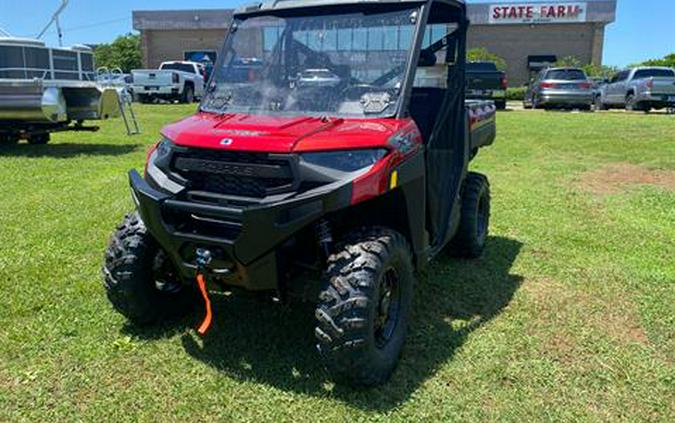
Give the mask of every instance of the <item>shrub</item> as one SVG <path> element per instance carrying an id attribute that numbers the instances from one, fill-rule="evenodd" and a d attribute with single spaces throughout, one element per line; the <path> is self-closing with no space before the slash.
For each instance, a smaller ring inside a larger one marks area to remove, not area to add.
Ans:
<path id="1" fill-rule="evenodd" d="M 527 90 L 527 87 L 510 87 L 512 88 L 508 88 L 506 94 L 507 100 L 512 101 L 520 101 L 524 100 L 525 94 Z"/>

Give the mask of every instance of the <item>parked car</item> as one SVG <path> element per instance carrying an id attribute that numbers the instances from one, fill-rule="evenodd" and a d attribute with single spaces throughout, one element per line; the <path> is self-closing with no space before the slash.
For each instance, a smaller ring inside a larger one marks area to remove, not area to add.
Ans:
<path id="1" fill-rule="evenodd" d="M 464 1 L 432 0 L 426 2 L 391 0 L 308 0 L 266 2 L 234 12 L 235 29 L 226 36 L 225 48 L 197 114 L 163 129 L 163 138 L 149 155 L 144 176 L 133 170 L 128 174 L 136 210 L 117 228 L 108 247 L 104 267 L 105 287 L 113 306 L 135 324 L 150 324 L 188 311 L 199 298 L 207 314 L 198 332 L 204 336 L 211 323 L 210 287 L 225 289 L 239 288 L 268 294 L 283 302 L 293 296 L 317 303 L 312 318 L 318 353 L 337 381 L 369 386 L 385 383 L 394 371 L 405 341 L 416 289 L 427 289 L 415 282 L 415 272 L 440 254 L 451 253 L 469 258 L 479 257 L 489 241 L 490 191 L 487 176 L 467 170 L 478 149 L 493 144 L 496 135 L 495 108 L 491 101 L 469 101 L 451 87 L 465 86 L 464 57 L 450 52 L 464 51 L 468 26 Z M 330 38 L 342 31 L 381 34 L 382 28 L 412 33 L 389 51 L 373 44 L 327 52 L 310 38 L 320 30 Z M 262 38 L 254 35 L 271 22 L 286 29 L 263 58 L 265 72 L 252 72 L 246 80 L 232 78 L 242 64 L 222 57 L 243 57 L 266 46 Z M 447 30 L 427 48 L 416 43 L 433 23 Z M 324 81 L 307 90 L 297 81 L 298 74 Z M 364 47 L 376 53 L 365 62 Z M 418 72 L 426 73 L 424 82 L 415 79 Z M 228 316 L 246 322 L 250 316 Z M 431 74 L 440 80 L 430 84 Z"/>
<path id="2" fill-rule="evenodd" d="M 629 111 L 636 110 L 648 112 L 652 109 L 659 109 L 675 107 L 675 70 L 665 67 L 640 67 L 632 69 L 621 71 L 611 79 L 609 83 L 602 88 L 595 98 L 596 108 L 604 110 L 612 108 L 624 108 Z"/>
<path id="3" fill-rule="evenodd" d="M 141 103 L 148 103 L 160 99 L 170 101 L 178 100 L 184 103 L 191 103 L 203 96 L 205 91 L 205 80 L 206 70 L 203 64 L 194 62 L 181 61 L 163 62 L 157 70 L 132 70 L 133 83 L 131 88 Z"/>
<path id="4" fill-rule="evenodd" d="M 581 110 L 590 110 L 593 102 L 593 84 L 582 69 L 558 67 L 546 69 L 540 72 L 536 78 L 528 85 L 524 100 L 524 107 L 537 109 L 542 108 L 546 109 L 555 108 L 577 108 Z"/>
<path id="5" fill-rule="evenodd" d="M 494 62 L 484 61 L 478 62 L 470 62 L 466 64 L 466 76 L 467 82 L 466 99 L 473 99 L 494 100 L 497 109 L 504 110 L 506 107 L 506 91 L 508 87 L 508 79 L 506 73 L 499 70 Z"/>

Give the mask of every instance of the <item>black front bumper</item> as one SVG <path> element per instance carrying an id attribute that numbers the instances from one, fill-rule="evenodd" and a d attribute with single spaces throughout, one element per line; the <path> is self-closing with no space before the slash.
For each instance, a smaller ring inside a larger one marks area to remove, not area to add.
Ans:
<path id="1" fill-rule="evenodd" d="M 278 202 L 267 202 L 263 200 L 256 204 L 243 207 L 205 203 L 187 200 L 182 194 L 171 194 L 154 189 L 137 171 L 133 170 L 128 174 L 134 200 L 143 221 L 152 235 L 178 266 L 184 278 L 192 278 L 195 273 L 194 253 L 197 248 L 211 249 L 223 253 L 219 263 L 226 269 L 216 269 L 225 273 L 229 270 L 235 275 L 233 284 L 252 290 L 276 289 L 278 277 L 276 249 L 295 234 L 318 220 L 326 214 L 348 207 L 351 201 L 352 189 L 351 181 L 336 182 Z"/>

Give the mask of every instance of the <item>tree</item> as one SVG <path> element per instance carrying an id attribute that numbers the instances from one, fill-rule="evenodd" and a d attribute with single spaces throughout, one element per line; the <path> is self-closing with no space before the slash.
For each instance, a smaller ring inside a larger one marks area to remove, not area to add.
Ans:
<path id="1" fill-rule="evenodd" d="M 646 61 L 641 64 L 643 66 L 664 66 L 666 67 L 675 68 L 675 52 L 670 54 L 661 59 L 655 59 Z"/>
<path id="2" fill-rule="evenodd" d="M 578 68 L 582 67 L 582 62 L 577 57 L 573 56 L 567 56 L 560 59 L 556 62 L 556 66 L 559 67 L 573 67 Z"/>
<path id="3" fill-rule="evenodd" d="M 120 68 L 124 72 L 129 72 L 133 69 L 139 69 L 142 65 L 142 56 L 140 42 L 140 35 L 129 34 L 116 38 L 111 44 L 101 44 L 94 50 L 97 67 L 106 67 L 110 69 Z"/>
<path id="4" fill-rule="evenodd" d="M 596 77 L 609 78 L 618 72 L 618 68 L 614 67 L 602 65 L 588 64 L 581 67 L 589 77 Z"/>
<path id="5" fill-rule="evenodd" d="M 609 78 L 619 71 L 617 68 L 603 65 L 589 64 L 583 64 L 581 60 L 574 56 L 567 56 L 560 59 L 556 62 L 556 67 L 565 67 L 580 68 L 590 77 L 598 77 Z"/>
<path id="6" fill-rule="evenodd" d="M 503 71 L 507 69 L 506 61 L 502 58 L 496 54 L 492 53 L 485 48 L 474 48 L 467 51 L 467 61 L 487 61 L 494 62 L 499 70 Z"/>

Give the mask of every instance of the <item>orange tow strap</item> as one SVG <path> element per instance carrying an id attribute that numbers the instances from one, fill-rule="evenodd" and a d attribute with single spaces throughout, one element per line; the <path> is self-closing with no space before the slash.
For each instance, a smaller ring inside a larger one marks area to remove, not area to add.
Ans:
<path id="1" fill-rule="evenodd" d="M 207 289 L 206 284 L 206 279 L 203 274 L 198 273 L 197 276 L 197 282 L 201 293 L 205 303 L 206 313 L 205 317 L 201 325 L 198 330 L 198 332 L 202 337 L 207 333 L 212 323 L 212 312 L 211 303 L 209 298 Z"/>

